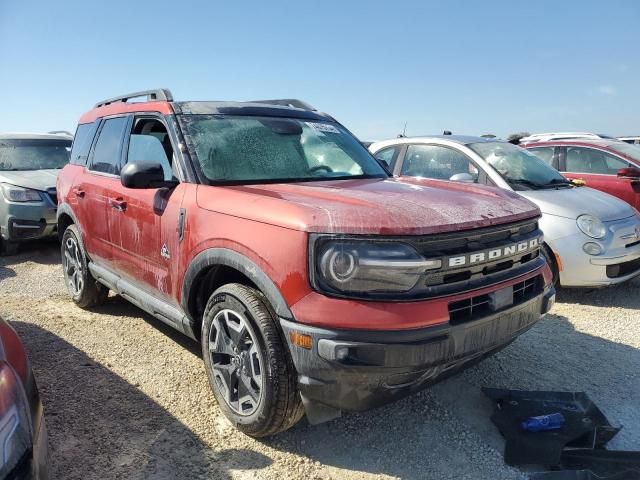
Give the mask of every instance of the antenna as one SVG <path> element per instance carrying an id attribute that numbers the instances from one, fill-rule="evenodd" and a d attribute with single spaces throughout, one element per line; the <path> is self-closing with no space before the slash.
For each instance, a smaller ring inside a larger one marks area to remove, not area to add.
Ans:
<path id="1" fill-rule="evenodd" d="M 399 137 L 397 138 L 405 138 L 406 136 L 406 132 L 407 122 L 405 122 L 404 125 L 403 132 L 397 136 Z"/>

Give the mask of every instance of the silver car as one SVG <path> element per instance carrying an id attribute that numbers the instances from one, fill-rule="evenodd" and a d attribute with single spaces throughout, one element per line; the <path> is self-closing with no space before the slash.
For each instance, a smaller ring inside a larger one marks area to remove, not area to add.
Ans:
<path id="1" fill-rule="evenodd" d="M 72 137 L 65 134 L 34 134 L 17 133 L 13 134 L 0 134 L 0 255 L 15 254 L 20 241 L 51 236 L 56 234 L 56 220 L 57 198 L 55 186 L 58 172 L 69 160 Z"/>
<path id="2" fill-rule="evenodd" d="M 623 282 L 640 274 L 640 213 L 625 202 L 607 194 L 587 187 L 577 187 L 555 170 L 533 154 L 510 143 L 495 139 L 457 136 L 401 138 L 374 143 L 368 148 L 380 162 L 384 162 L 395 175 L 427 178 L 445 181 L 475 182 L 515 191 L 538 205 L 543 214 L 540 225 L 545 235 L 545 254 L 554 274 L 554 280 L 566 287 L 600 287 Z"/>

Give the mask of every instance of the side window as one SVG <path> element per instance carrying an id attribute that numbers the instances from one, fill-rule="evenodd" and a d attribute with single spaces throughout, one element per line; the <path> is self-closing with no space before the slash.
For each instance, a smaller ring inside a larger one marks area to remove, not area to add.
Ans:
<path id="1" fill-rule="evenodd" d="M 394 146 L 392 147 L 388 147 L 383 149 L 379 151 L 374 155 L 376 159 L 385 163 L 389 168 L 391 170 L 396 161 L 399 152 L 401 148 L 400 146 Z"/>
<path id="2" fill-rule="evenodd" d="M 449 180 L 452 176 L 460 174 L 470 174 L 474 181 L 478 180 L 478 170 L 468 157 L 462 153 L 450 148 L 436 145 L 409 145 L 402 168 L 401 175 L 414 176 L 444 180 Z"/>
<path id="3" fill-rule="evenodd" d="M 586 147 L 567 147 L 566 152 L 566 172 L 615 175 L 619 169 L 628 167 L 629 163 L 615 156 L 602 151 Z"/>
<path id="4" fill-rule="evenodd" d="M 70 156 L 70 163 L 77 165 L 86 165 L 91 145 L 94 137 L 98 122 L 92 122 L 94 123 L 83 124 L 79 124 L 75 133 Z"/>
<path id="5" fill-rule="evenodd" d="M 122 138 L 128 121 L 128 117 L 118 117 L 105 120 L 100 132 L 94 148 L 90 169 L 94 171 L 118 175 L 119 173 L 120 155 Z"/>
<path id="6" fill-rule="evenodd" d="M 174 176 L 172 168 L 173 164 L 173 149 L 169 135 L 165 126 L 162 122 L 156 119 L 142 118 L 137 118 L 134 123 L 131 135 L 130 135 L 126 162 L 153 162 L 162 164 L 164 172 L 165 180 L 171 180 Z"/>
<path id="7" fill-rule="evenodd" d="M 532 148 L 526 149 L 535 155 L 549 165 L 553 166 L 554 147 L 540 147 L 536 148 Z"/>

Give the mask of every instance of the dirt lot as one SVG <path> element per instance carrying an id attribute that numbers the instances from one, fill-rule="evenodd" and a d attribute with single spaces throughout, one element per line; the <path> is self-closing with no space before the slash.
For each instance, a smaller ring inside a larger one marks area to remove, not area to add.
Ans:
<path id="1" fill-rule="evenodd" d="M 318 479 L 404 478 L 496 480 L 525 478 L 522 472 L 503 466 L 501 437 L 489 421 L 491 405 L 480 393 L 481 385 L 528 389 L 558 389 L 586 391 L 614 422 L 626 426 L 611 446 L 623 449 L 640 449 L 640 350 L 640 279 L 617 288 L 590 292 L 562 291 L 552 315 L 499 354 L 460 375 L 403 401 L 368 413 L 351 415 L 313 428 L 304 421 L 290 431 L 275 438 L 257 441 L 236 432 L 223 418 L 209 392 L 197 344 L 176 333 L 118 297 L 111 297 L 106 305 L 92 312 L 81 311 L 69 301 L 63 283 L 56 243 L 30 245 L 19 256 L 0 259 L 0 314 L 14 325 L 26 343 L 42 394 L 50 438 L 51 464 L 54 478 L 85 479 L 127 478 L 172 479 L 176 478 L 259 479 L 295 478 Z"/>

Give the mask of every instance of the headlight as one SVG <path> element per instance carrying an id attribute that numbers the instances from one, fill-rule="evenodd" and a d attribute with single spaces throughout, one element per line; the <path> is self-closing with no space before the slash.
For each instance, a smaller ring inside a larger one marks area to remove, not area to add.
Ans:
<path id="1" fill-rule="evenodd" d="M 579 228 L 582 232 L 590 237 L 598 239 L 605 237 L 607 232 L 605 226 L 599 219 L 594 216 L 587 214 L 577 217 L 577 224 Z"/>
<path id="2" fill-rule="evenodd" d="M 317 289 L 331 293 L 351 293 L 358 294 L 394 292 L 392 293 L 406 292 L 412 289 L 426 270 L 441 268 L 441 259 L 428 260 L 424 258 L 411 246 L 397 242 L 379 242 L 363 240 L 323 238 L 319 237 L 313 244 L 313 265 L 312 282 Z"/>
<path id="3" fill-rule="evenodd" d="M 32 448 L 31 431 L 31 426 L 27 401 L 23 390 L 14 372 L 5 362 L 0 362 L 0 478 L 5 478 L 18 465 L 25 453 Z"/>
<path id="4" fill-rule="evenodd" d="M 21 187 L 3 183 L 0 186 L 0 188 L 5 198 L 6 198 L 10 201 L 17 202 L 38 202 L 43 199 L 38 191 Z"/>

